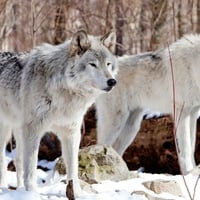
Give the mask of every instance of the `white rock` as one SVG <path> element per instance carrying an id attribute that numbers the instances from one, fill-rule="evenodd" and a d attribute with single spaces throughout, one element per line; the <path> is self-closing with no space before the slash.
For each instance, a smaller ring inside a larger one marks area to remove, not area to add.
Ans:
<path id="1" fill-rule="evenodd" d="M 143 184 L 147 189 L 151 190 L 157 194 L 163 193 L 163 192 L 172 194 L 176 196 L 182 197 L 183 195 L 181 190 L 177 182 L 175 181 L 158 180 L 156 180 L 152 181 L 144 182 Z"/>
<path id="2" fill-rule="evenodd" d="M 98 181 L 102 180 L 106 180 L 108 179 L 114 181 L 119 181 L 127 179 L 129 175 L 129 171 L 127 166 L 123 159 L 121 157 L 111 146 L 105 145 L 93 145 L 88 147 L 87 147 L 80 150 L 79 155 L 79 176 L 84 180 L 94 180 Z"/>

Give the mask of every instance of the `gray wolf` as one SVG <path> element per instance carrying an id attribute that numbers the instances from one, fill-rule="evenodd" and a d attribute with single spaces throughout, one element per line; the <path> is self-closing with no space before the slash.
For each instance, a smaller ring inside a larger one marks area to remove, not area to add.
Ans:
<path id="1" fill-rule="evenodd" d="M 36 173 L 38 149 L 40 140 L 44 133 L 48 131 L 52 131 L 57 134 L 61 141 L 63 158 L 67 167 L 68 176 L 68 180 L 73 180 L 73 187 L 75 196 L 80 195 L 81 190 L 78 178 L 78 152 L 81 134 L 80 132 L 83 117 L 87 110 L 95 101 L 100 94 L 109 92 L 116 85 L 115 75 L 117 72 L 117 61 L 112 52 L 115 45 L 115 33 L 111 32 L 101 37 L 88 36 L 85 31 L 78 31 L 73 37 L 62 44 L 55 46 L 48 44 L 41 45 L 35 48 L 27 54 L 0 53 L 0 94 L 1 98 L 0 103 L 1 139 L 0 147 L 1 153 L 0 160 L 4 160 L 3 155 L 5 146 L 7 139 L 10 135 L 8 127 L 12 127 L 17 143 L 17 172 L 18 186 L 24 185 L 26 190 L 34 190 L 36 186 Z M 5 161 L 0 162 L 0 181 L 1 187 L 6 186 L 5 167 Z M 20 163 L 24 163 L 22 167 Z"/>
<path id="2" fill-rule="evenodd" d="M 199 77 L 200 71 L 200 35 L 186 35 L 181 39 L 173 43 L 166 48 L 153 52 L 149 52 L 133 56 L 123 56 L 117 59 L 119 68 L 117 79 L 118 85 L 107 95 L 103 95 L 98 98 L 96 102 L 97 116 L 97 137 L 98 143 L 111 144 L 121 156 L 131 143 L 139 130 L 143 117 L 148 110 L 171 114 L 174 119 L 176 130 L 176 138 L 181 169 L 184 174 L 191 170 L 195 165 L 194 153 L 195 149 L 196 133 L 196 121 L 198 117 L 198 113 L 200 108 L 200 81 Z"/>

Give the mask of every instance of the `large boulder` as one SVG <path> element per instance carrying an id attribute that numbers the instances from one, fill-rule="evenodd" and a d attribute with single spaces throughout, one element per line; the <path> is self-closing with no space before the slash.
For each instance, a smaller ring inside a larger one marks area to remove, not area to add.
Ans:
<path id="1" fill-rule="evenodd" d="M 93 145 L 88 147 L 87 147 L 80 150 L 79 157 L 79 175 L 84 179 L 91 179 L 99 181 L 100 180 L 105 180 L 107 179 L 115 181 L 120 181 L 128 178 L 129 174 L 129 172 L 128 168 L 126 164 L 119 154 L 110 146 L 106 145 Z"/>
<path id="2" fill-rule="evenodd" d="M 99 181 L 108 179 L 114 181 L 119 181 L 127 179 L 129 176 L 129 172 L 128 168 L 126 164 L 119 154 L 111 147 L 107 145 L 91 145 L 93 146 L 86 147 L 80 150 L 79 153 L 79 178 L 90 183 L 97 181 L 98 182 Z M 55 167 L 55 170 L 62 174 L 66 172 L 64 165 L 62 160 L 59 160 Z"/>

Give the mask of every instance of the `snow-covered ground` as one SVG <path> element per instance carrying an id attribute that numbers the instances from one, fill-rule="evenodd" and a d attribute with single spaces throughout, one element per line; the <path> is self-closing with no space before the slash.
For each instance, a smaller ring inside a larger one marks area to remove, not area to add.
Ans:
<path id="1" fill-rule="evenodd" d="M 83 195 L 77 200 L 148 200 L 144 195 L 131 194 L 135 191 L 144 191 L 161 199 L 172 200 L 178 200 L 189 199 L 183 180 L 182 176 L 172 176 L 153 174 L 142 173 L 140 172 L 137 178 L 129 179 L 124 181 L 118 182 L 114 182 L 107 180 L 97 184 L 92 184 L 93 193 L 91 193 L 84 191 Z M 0 200 L 62 200 L 66 200 L 65 193 L 66 189 L 66 185 L 63 181 L 66 177 L 60 176 L 56 173 L 53 170 L 56 161 L 52 162 L 48 162 L 44 160 L 39 162 L 39 165 L 52 169 L 47 172 L 38 169 L 38 185 L 37 192 L 28 192 L 21 189 L 16 190 L 4 189 L 0 189 Z M 147 181 L 158 180 L 156 179 L 169 180 L 175 180 L 178 182 L 181 189 L 185 197 L 180 197 L 167 193 L 162 193 L 158 195 L 150 191 L 143 186 L 142 183 Z M 193 195 L 194 188 L 196 183 L 197 177 L 188 174 L 185 178 L 192 195 Z M 8 181 L 10 186 L 16 186 L 16 173 L 8 171 Z M 200 182 L 196 188 L 195 200 L 200 200 Z M 12 154 L 8 154 L 7 158 L 8 162 L 13 156 Z"/>

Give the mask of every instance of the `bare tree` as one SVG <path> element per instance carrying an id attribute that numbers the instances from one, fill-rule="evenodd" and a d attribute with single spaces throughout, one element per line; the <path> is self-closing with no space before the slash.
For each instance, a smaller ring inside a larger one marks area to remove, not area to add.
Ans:
<path id="1" fill-rule="evenodd" d="M 147 14 L 148 6 L 147 1 L 143 0 L 142 1 L 141 7 L 140 18 L 140 35 L 139 33 L 140 37 L 140 49 L 142 52 L 147 50 L 148 48 L 148 43 L 146 39 L 147 35 L 147 33 L 148 25 L 147 27 L 148 22 L 148 18 Z"/>
<path id="2" fill-rule="evenodd" d="M 178 21 L 178 37 L 180 37 L 189 32 L 191 32 L 192 28 L 191 21 L 190 22 L 191 18 L 192 17 L 188 17 L 191 16 L 191 11 L 192 13 L 191 6 L 193 4 L 190 4 L 189 0 L 179 0 L 178 3 L 178 15 L 177 13 Z"/>
<path id="3" fill-rule="evenodd" d="M 0 34 L 0 45 L 2 48 L 2 43 L 4 39 L 6 36 L 7 31 L 5 23 L 6 16 L 5 12 L 6 14 L 6 8 L 7 0 L 3 0 L 1 1 L 0 2 L 0 27 L 1 25 Z"/>
<path id="4" fill-rule="evenodd" d="M 66 29 L 65 31 L 66 23 L 66 17 L 65 15 L 68 3 L 67 0 L 60 0 L 59 5 L 57 7 L 55 15 L 55 35 L 54 42 L 55 44 L 59 44 L 63 42 L 66 38 Z"/>
<path id="5" fill-rule="evenodd" d="M 197 33 L 200 33 L 200 1 L 198 0 L 197 1 L 197 28 L 196 29 Z"/>
<path id="6" fill-rule="evenodd" d="M 117 39 L 116 54 L 121 56 L 122 54 L 123 56 L 123 48 L 122 50 L 123 42 L 123 29 L 124 23 L 123 6 L 123 2 L 120 0 L 116 0 L 115 3 L 116 19 L 116 24 L 115 28 L 116 26 Z"/>
<path id="7" fill-rule="evenodd" d="M 159 48 L 160 41 L 162 40 L 163 28 L 166 22 L 167 11 L 168 5 L 168 1 L 166 0 L 153 0 L 149 3 L 151 10 L 152 14 L 151 23 L 151 31 L 150 48 L 151 50 L 155 50 L 155 49 Z"/>

